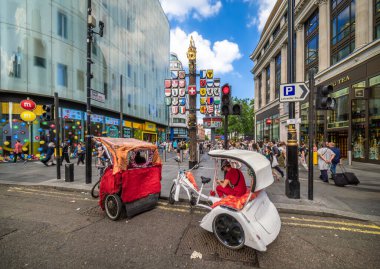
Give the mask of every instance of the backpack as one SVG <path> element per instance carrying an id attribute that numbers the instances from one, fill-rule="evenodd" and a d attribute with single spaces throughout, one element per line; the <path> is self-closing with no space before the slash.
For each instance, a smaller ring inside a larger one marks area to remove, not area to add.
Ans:
<path id="1" fill-rule="evenodd" d="M 332 161 L 333 164 L 337 164 L 339 163 L 341 158 L 340 154 L 340 150 L 339 149 L 334 147 L 335 148 L 330 149 L 334 152 L 335 156 Z"/>

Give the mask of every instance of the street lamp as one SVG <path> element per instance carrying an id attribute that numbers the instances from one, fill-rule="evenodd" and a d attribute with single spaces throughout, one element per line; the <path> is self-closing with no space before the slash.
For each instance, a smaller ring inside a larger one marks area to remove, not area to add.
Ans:
<path id="1" fill-rule="evenodd" d="M 91 14 L 92 10 L 91 5 L 91 0 L 88 0 L 87 21 L 87 81 L 87 103 L 86 107 L 87 117 L 86 128 L 87 132 L 86 137 L 86 184 L 91 184 L 92 180 L 92 144 L 90 132 L 91 132 L 90 124 L 91 116 L 91 79 L 93 78 L 93 74 L 91 72 L 91 64 L 94 63 L 91 58 L 93 35 L 98 34 L 101 38 L 103 35 L 104 23 L 101 21 L 99 21 L 99 27 L 100 31 L 98 33 L 93 30 L 96 26 L 96 21 L 95 17 Z"/>

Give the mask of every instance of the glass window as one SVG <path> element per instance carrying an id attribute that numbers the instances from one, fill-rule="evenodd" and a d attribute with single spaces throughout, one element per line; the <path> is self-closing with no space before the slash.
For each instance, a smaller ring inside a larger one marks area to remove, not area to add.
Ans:
<path id="1" fill-rule="evenodd" d="M 34 65 L 39 67 L 46 68 L 46 59 L 41 57 L 35 56 L 34 57 Z"/>
<path id="2" fill-rule="evenodd" d="M 331 27 L 331 54 L 332 64 L 334 64 L 346 57 L 354 50 L 355 46 L 355 0 L 342 0 L 340 1 L 332 1 L 332 5 L 331 18 L 332 22 Z"/>
<path id="3" fill-rule="evenodd" d="M 380 75 L 373 77 L 369 79 L 369 86 L 379 85 L 380 83 Z"/>
<path id="4" fill-rule="evenodd" d="M 362 99 L 353 99 L 352 102 L 352 136 L 353 154 L 353 158 L 358 159 L 364 159 L 366 154 L 365 153 L 365 141 L 366 137 L 365 133 L 366 121 L 366 100 Z"/>
<path id="5" fill-rule="evenodd" d="M 270 67 L 269 65 L 266 69 L 266 104 L 268 104 L 270 100 Z"/>
<path id="6" fill-rule="evenodd" d="M 380 37 L 380 0 L 374 0 L 374 34 L 374 39 L 379 39 Z"/>
<path id="7" fill-rule="evenodd" d="M 309 81 L 309 71 L 314 70 L 315 75 L 318 71 L 318 60 L 319 38 L 319 13 L 317 9 L 308 19 L 305 24 L 305 79 Z"/>
<path id="8" fill-rule="evenodd" d="M 369 146 L 369 160 L 380 160 L 380 88 L 370 88 L 369 109 Z"/>
<path id="9" fill-rule="evenodd" d="M 264 51 L 266 51 L 268 49 L 269 45 L 269 40 L 265 43 L 264 47 Z"/>
<path id="10" fill-rule="evenodd" d="M 259 108 L 261 108 L 262 102 L 262 77 L 260 76 L 256 79 L 258 79 L 258 100 Z"/>
<path id="11" fill-rule="evenodd" d="M 63 13 L 60 11 L 58 11 L 57 20 L 57 34 L 62 37 L 66 39 L 67 39 L 68 35 L 67 34 L 67 16 Z"/>
<path id="12" fill-rule="evenodd" d="M 279 95 L 281 80 L 281 53 L 279 53 L 275 58 L 275 70 L 276 74 L 275 75 L 275 98 L 276 100 L 279 96 Z"/>
<path id="13" fill-rule="evenodd" d="M 67 87 L 67 80 L 68 82 L 67 75 L 67 66 L 63 64 L 59 63 L 57 65 L 57 83 L 60 87 L 61 86 Z"/>
<path id="14" fill-rule="evenodd" d="M 327 127 L 330 128 L 335 128 L 348 127 L 349 125 L 349 110 L 348 106 L 349 98 L 348 92 L 349 94 L 349 88 L 345 88 L 331 94 L 330 96 L 336 99 L 337 104 L 336 105 L 336 109 L 332 110 L 329 110 L 327 116 Z"/>
<path id="15" fill-rule="evenodd" d="M 277 25 L 275 29 L 274 30 L 272 36 L 273 34 L 273 39 L 275 39 L 278 34 L 280 29 L 280 25 Z"/>

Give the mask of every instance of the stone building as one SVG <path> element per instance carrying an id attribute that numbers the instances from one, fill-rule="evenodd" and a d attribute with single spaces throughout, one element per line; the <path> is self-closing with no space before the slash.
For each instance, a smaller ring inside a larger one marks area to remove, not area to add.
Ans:
<path id="1" fill-rule="evenodd" d="M 295 33 L 295 81 L 308 83 L 309 70 L 315 69 L 315 86 L 333 84 L 334 90 L 331 96 L 337 99 L 337 108 L 333 111 L 318 111 L 316 117 L 316 142 L 333 141 L 340 147 L 343 157 L 357 161 L 380 163 L 380 0 L 296 0 L 294 17 Z M 256 140 L 275 140 L 286 141 L 287 135 L 288 104 L 279 102 L 280 84 L 287 82 L 287 45 L 288 41 L 287 22 L 287 1 L 278 0 L 275 5 L 263 29 L 260 40 L 250 57 L 254 64 L 252 71 L 255 84 Z M 296 103 L 296 118 L 301 118 L 301 123 L 296 125 L 299 142 L 308 142 L 308 109 L 309 105 L 307 101 Z"/>

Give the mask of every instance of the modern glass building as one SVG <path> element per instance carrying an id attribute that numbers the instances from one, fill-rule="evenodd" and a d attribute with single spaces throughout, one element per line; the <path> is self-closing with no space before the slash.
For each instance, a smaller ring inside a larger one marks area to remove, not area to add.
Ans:
<path id="1" fill-rule="evenodd" d="M 42 140 L 51 140 L 55 131 L 51 122 L 43 122 L 39 119 L 42 104 L 52 104 L 54 92 L 58 92 L 61 105 L 60 112 L 62 137 L 76 143 L 84 138 L 86 91 L 87 0 L 3 0 L 0 6 L 0 61 L 1 65 L 0 82 L 0 155 L 7 154 L 17 138 L 23 140 L 29 154 L 37 154 Z M 91 88 L 105 95 L 104 103 L 92 100 L 92 108 L 91 131 L 95 135 L 120 136 L 119 112 L 123 112 L 123 136 L 153 141 L 162 140 L 166 137 L 165 131 L 168 121 L 168 115 L 162 92 L 163 81 L 169 74 L 170 49 L 169 23 L 161 7 L 159 0 L 92 0 L 92 14 L 96 17 L 97 23 L 101 20 L 105 24 L 103 37 L 96 36 L 92 50 L 92 58 L 94 62 L 92 69 L 93 76 Z M 32 124 L 26 124 L 20 120 L 20 114 L 23 110 L 20 106 L 20 100 L 31 98 L 38 105 L 35 111 L 37 118 Z"/>

